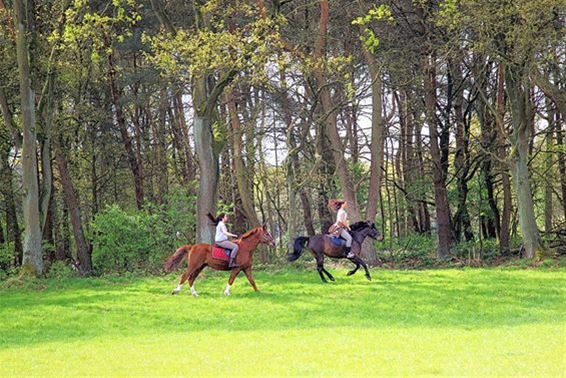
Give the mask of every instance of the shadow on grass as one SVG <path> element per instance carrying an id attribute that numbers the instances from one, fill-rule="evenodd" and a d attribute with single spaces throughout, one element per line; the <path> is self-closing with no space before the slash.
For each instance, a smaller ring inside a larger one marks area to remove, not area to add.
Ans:
<path id="1" fill-rule="evenodd" d="M 535 323 L 561 322 L 565 319 L 563 272 L 479 270 L 460 270 L 407 272 L 395 271 L 373 271 L 374 281 L 368 283 L 362 275 L 346 277 L 346 270 L 335 271 L 336 283 L 322 284 L 315 272 L 297 272 L 285 271 L 274 274 L 262 272 L 255 274 L 261 293 L 253 293 L 244 276 L 238 277 L 230 298 L 221 296 L 228 275 L 209 272 L 195 284 L 202 297 L 192 298 L 187 290 L 177 297 L 169 294 L 177 279 L 173 276 L 138 279 L 73 279 L 62 282 L 47 281 L 47 288 L 41 291 L 19 289 L 0 291 L 0 349 L 50 342 L 87 339 L 95 337 L 150 336 L 155 334 L 204 331 L 221 332 L 253 330 L 279 331 L 289 329 L 329 328 L 338 327 L 380 328 L 391 327 L 441 327 L 486 328 Z"/>

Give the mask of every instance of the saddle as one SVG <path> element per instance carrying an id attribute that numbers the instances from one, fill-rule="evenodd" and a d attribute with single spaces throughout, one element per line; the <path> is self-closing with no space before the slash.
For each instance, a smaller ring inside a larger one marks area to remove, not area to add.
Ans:
<path id="1" fill-rule="evenodd" d="M 230 258 L 231 250 L 219 246 L 215 244 L 212 249 L 212 257 L 216 259 L 222 260 L 228 262 Z"/>

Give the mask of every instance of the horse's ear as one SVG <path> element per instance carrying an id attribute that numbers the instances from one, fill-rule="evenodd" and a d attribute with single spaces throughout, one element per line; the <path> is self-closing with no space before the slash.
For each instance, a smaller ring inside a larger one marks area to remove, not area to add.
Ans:
<path id="1" fill-rule="evenodd" d="M 266 231 L 267 229 L 266 230 L 267 223 L 265 222 L 263 222 L 262 227 L 262 229 Z"/>

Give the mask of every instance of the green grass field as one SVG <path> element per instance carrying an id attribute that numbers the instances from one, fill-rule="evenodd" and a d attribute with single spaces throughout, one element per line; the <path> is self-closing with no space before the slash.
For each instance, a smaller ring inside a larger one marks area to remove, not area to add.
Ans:
<path id="1" fill-rule="evenodd" d="M 178 297 L 169 294 L 178 276 L 143 278 L 118 278 L 46 280 L 30 287 L 0 290 L 0 376 L 11 375 L 258 375 L 502 375 L 565 376 L 566 328 L 565 273 L 564 269 L 536 270 L 467 269 L 462 270 L 398 271 L 373 270 L 374 281 L 367 282 L 362 274 L 347 278 L 344 270 L 332 270 L 338 282 L 322 285 L 316 271 L 257 272 L 256 279 L 261 292 L 253 294 L 243 274 L 236 280 L 231 297 L 221 296 L 228 275 L 208 271 L 196 283 L 200 298 L 191 297 L 187 287 Z"/>

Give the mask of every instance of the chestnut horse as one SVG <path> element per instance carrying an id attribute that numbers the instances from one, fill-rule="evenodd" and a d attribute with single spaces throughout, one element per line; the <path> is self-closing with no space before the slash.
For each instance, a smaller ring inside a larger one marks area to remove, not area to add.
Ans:
<path id="1" fill-rule="evenodd" d="M 212 246 L 204 243 L 192 245 L 186 245 L 181 247 L 171 256 L 166 261 L 164 265 L 165 270 L 170 272 L 177 267 L 185 257 L 188 261 L 188 268 L 182 275 L 179 284 L 172 292 L 172 294 L 178 294 L 181 290 L 188 278 L 191 294 L 196 297 L 198 294 L 194 287 L 194 282 L 202 270 L 208 266 L 216 270 L 231 271 L 227 286 L 224 291 L 224 295 L 229 296 L 231 287 L 237 275 L 243 270 L 249 282 L 255 291 L 259 291 L 254 280 L 252 273 L 253 253 L 259 244 L 263 243 L 271 246 L 275 246 L 275 241 L 271 234 L 263 227 L 255 228 L 245 234 L 239 239 L 234 242 L 239 245 L 239 251 L 237 255 L 236 262 L 240 266 L 235 268 L 228 268 L 228 261 L 212 258 Z"/>

